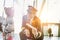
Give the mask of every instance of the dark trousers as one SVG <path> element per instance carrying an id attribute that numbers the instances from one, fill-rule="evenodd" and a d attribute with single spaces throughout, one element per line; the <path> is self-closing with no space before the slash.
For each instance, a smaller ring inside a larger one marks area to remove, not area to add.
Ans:
<path id="1" fill-rule="evenodd" d="M 27 39 L 24 33 L 23 32 L 23 31 L 19 33 L 20 39 L 21 40 L 27 40 Z"/>
<path id="2" fill-rule="evenodd" d="M 32 35 L 32 38 L 28 38 L 24 33 L 22 30 L 19 34 L 20 38 L 20 40 L 28 40 L 26 39 L 35 40 L 43 40 L 44 37 L 43 34 L 42 32 L 42 36 L 38 38 L 34 38 Z"/>

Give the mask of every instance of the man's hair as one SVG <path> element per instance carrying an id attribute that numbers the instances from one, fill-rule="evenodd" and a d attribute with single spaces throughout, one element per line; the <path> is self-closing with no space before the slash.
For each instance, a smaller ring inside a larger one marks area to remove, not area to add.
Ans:
<path id="1" fill-rule="evenodd" d="M 35 12 L 37 12 L 37 9 L 32 6 L 27 6 L 32 8 L 30 9 Z"/>

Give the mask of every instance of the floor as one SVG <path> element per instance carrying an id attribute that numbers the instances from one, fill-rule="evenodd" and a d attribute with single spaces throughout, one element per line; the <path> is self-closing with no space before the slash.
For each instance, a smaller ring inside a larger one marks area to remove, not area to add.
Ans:
<path id="1" fill-rule="evenodd" d="M 46 36 L 45 35 L 44 40 L 60 40 L 60 37 L 50 37 Z"/>
<path id="2" fill-rule="evenodd" d="M 44 36 L 44 40 L 60 40 L 60 37 L 52 37 Z M 20 40 L 19 35 L 18 34 L 14 34 L 13 39 L 14 40 Z M 3 40 L 3 37 L 1 33 L 0 34 L 0 40 Z"/>

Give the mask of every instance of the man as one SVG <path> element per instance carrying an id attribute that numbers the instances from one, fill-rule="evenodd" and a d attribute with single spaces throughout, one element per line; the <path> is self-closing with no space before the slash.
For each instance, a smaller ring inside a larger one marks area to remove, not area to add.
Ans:
<path id="1" fill-rule="evenodd" d="M 20 33 L 20 38 L 21 38 L 21 40 L 27 40 L 28 39 L 28 40 L 42 40 L 43 39 L 43 37 L 39 37 L 40 35 L 37 35 L 38 34 L 38 32 L 41 32 L 42 35 L 42 30 L 41 30 L 41 23 L 40 23 L 40 19 L 36 15 L 37 10 L 34 7 L 31 6 L 28 6 L 28 10 L 27 11 L 29 12 L 27 13 L 28 14 L 23 16 L 23 19 L 22 19 L 22 29 L 23 29 L 22 32 Z M 26 34 L 26 31 L 25 31 L 26 29 L 28 30 Z M 29 27 L 30 24 L 32 27 Z M 29 25 L 26 25 L 26 24 L 29 24 Z M 23 32 L 25 32 L 25 34 Z M 36 28 L 34 29 L 34 28 Z M 35 30 L 35 29 L 37 29 Z M 36 32 L 36 31 L 38 31 Z M 37 38 L 38 37 L 38 38 Z"/>

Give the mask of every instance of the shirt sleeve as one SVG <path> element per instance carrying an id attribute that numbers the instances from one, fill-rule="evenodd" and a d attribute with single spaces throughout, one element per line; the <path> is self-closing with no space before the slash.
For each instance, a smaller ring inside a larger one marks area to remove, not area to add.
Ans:
<path id="1" fill-rule="evenodd" d="M 26 25 L 26 16 L 23 16 L 22 21 L 22 27 L 25 27 Z"/>

